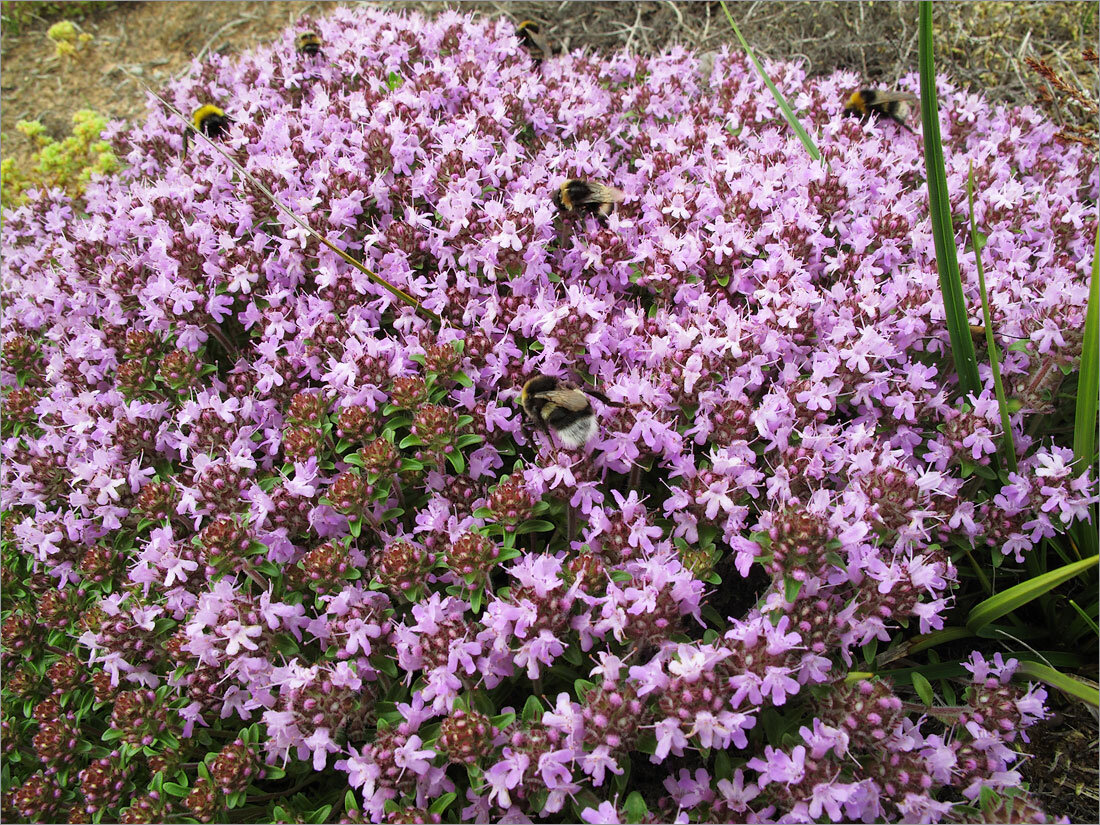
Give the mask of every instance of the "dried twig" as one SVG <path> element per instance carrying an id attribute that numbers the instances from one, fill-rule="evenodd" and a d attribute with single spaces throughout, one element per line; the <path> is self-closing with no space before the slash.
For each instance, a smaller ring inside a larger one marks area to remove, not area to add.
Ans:
<path id="1" fill-rule="evenodd" d="M 196 57 L 200 61 L 207 51 L 214 42 L 222 33 L 237 27 L 247 21 L 251 21 L 256 18 L 247 15 L 228 23 L 219 28 L 206 42 Z"/>

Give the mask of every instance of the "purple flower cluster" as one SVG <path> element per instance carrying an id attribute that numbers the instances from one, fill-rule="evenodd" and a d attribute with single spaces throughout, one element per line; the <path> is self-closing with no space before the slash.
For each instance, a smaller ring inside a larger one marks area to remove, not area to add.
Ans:
<path id="1" fill-rule="evenodd" d="M 48 191 L 3 216 L 3 507 L 18 549 L 48 581 L 52 618 L 83 644 L 99 690 L 118 696 L 110 724 L 123 741 L 149 746 L 170 732 L 185 749 L 201 731 L 262 723 L 263 741 L 222 750 L 216 775 L 195 781 L 185 806 L 206 822 L 267 766 L 303 765 L 357 791 L 348 821 L 430 821 L 447 807 L 464 820 L 525 822 L 571 810 L 587 822 L 621 822 L 627 793 L 640 789 L 657 821 L 940 821 L 983 790 L 1017 786 L 1015 741 L 1043 712 L 1043 691 L 1008 684 L 1014 665 L 973 658 L 973 686 L 952 723 L 920 713 L 889 680 L 846 680 L 862 645 L 890 642 L 898 628 L 941 629 L 957 583 L 951 548 L 987 542 L 1021 562 L 1040 541 L 1087 517 L 1094 479 L 1072 467 L 1072 453 L 1028 434 L 1029 417 L 1049 412 L 1062 368 L 1078 363 L 1099 180 L 1095 156 L 1062 141 L 1034 109 L 999 107 L 943 84 L 944 140 L 952 207 L 963 220 L 967 167 L 973 163 L 994 327 L 1007 346 L 1002 375 L 1021 408 L 1011 416 L 1021 467 L 994 496 L 979 485 L 1003 435 L 991 382 L 959 408 L 928 220 L 920 139 L 889 124 L 843 118 L 843 96 L 861 81 L 850 72 L 812 79 L 791 63 L 767 67 L 816 135 L 826 163 L 810 160 L 745 58 L 723 50 L 705 79 L 693 53 L 564 55 L 535 66 L 507 25 L 444 13 L 432 20 L 341 8 L 315 25 L 326 45 L 318 58 L 294 53 L 294 33 L 236 63 L 211 55 L 165 93 L 183 112 L 216 101 L 234 120 L 221 145 L 317 230 L 445 320 L 439 329 L 300 230 L 200 138 L 181 159 L 180 123 L 155 102 L 144 125 L 109 130 L 126 171 L 90 185 L 85 205 Z M 623 408 L 599 406 L 600 434 L 581 452 L 523 425 L 517 389 L 533 373 L 590 378 Z M 559 217 L 549 193 L 571 176 L 614 183 L 627 197 L 607 222 Z M 56 813 L 57 779 L 49 769 L 28 775 L 12 803 L 24 818 Z M 42 648 L 21 613 L 4 625 L 5 660 Z M 973 251 L 959 260 L 972 319 L 980 319 Z M 764 582 L 732 616 L 728 605 L 756 573 Z M 119 803 L 108 790 L 84 794 L 91 811 Z M 115 755 L 82 771 L 122 775 Z M 62 751 L 69 729 L 60 715 L 50 733 Z M 145 804 L 163 814 L 166 801 L 154 790 Z"/>

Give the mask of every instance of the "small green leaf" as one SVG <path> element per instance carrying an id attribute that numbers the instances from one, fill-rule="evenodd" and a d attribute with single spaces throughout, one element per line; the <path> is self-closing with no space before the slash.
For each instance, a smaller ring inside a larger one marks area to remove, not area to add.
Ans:
<path id="1" fill-rule="evenodd" d="M 555 525 L 549 521 L 534 519 L 529 520 L 518 526 L 514 533 L 517 535 L 522 535 L 535 532 L 545 532 L 555 530 Z"/>
<path id="2" fill-rule="evenodd" d="M 869 664 L 874 662 L 877 654 L 878 644 L 879 640 L 875 638 L 863 646 L 862 650 L 864 661 Z"/>
<path id="3" fill-rule="evenodd" d="M 589 680 L 585 679 L 576 679 L 574 682 L 575 695 L 583 701 L 583 697 L 585 697 L 589 691 L 595 689 L 597 686 Z"/>
<path id="4" fill-rule="evenodd" d="M 522 719 L 526 722 L 532 722 L 541 721 L 543 715 L 545 710 L 541 702 L 537 696 L 531 695 L 525 703 L 522 713 Z"/>
<path id="5" fill-rule="evenodd" d="M 163 785 L 164 792 L 170 795 L 181 798 L 187 797 L 190 791 L 190 789 L 184 785 L 174 782 L 165 782 Z"/>
<path id="6" fill-rule="evenodd" d="M 912 681 L 914 689 L 924 704 L 929 707 L 933 706 L 934 700 L 934 693 L 930 682 L 923 676 L 919 673 L 914 672 L 912 675 Z"/>
<path id="7" fill-rule="evenodd" d="M 717 753 L 715 759 L 715 780 L 732 779 L 733 773 L 731 761 L 727 751 L 723 750 Z"/>
<path id="8" fill-rule="evenodd" d="M 638 791 L 633 791 L 627 798 L 624 805 L 624 811 L 628 823 L 635 825 L 644 821 L 648 815 L 648 808 L 644 799 Z"/>
<path id="9" fill-rule="evenodd" d="M 434 814 L 442 814 L 457 797 L 457 793 L 451 792 L 440 796 L 429 806 L 429 811 Z"/>
<path id="10" fill-rule="evenodd" d="M 640 752 L 652 755 L 656 753 L 657 743 L 656 736 L 652 733 L 647 731 L 641 735 L 635 746 L 636 749 Z"/>
<path id="11" fill-rule="evenodd" d="M 795 603 L 803 583 L 790 576 L 784 577 L 784 594 L 785 600 L 789 603 Z"/>
<path id="12" fill-rule="evenodd" d="M 458 474 L 462 474 L 466 467 L 464 455 L 461 451 L 456 449 L 449 452 L 445 453 L 445 457 L 448 463 L 450 463 L 454 470 Z"/>
<path id="13" fill-rule="evenodd" d="M 277 650 L 285 656 L 289 658 L 298 655 L 301 651 L 299 646 L 296 640 L 288 634 L 277 634 L 274 639 L 274 644 Z"/>

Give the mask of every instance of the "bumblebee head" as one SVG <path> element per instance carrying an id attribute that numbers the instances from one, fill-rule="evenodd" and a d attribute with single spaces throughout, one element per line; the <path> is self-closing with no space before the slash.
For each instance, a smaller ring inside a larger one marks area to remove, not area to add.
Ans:
<path id="1" fill-rule="evenodd" d="M 848 100 L 844 107 L 844 113 L 848 115 L 867 115 L 867 102 L 866 95 L 862 89 L 853 93 Z"/>
<path id="2" fill-rule="evenodd" d="M 299 34 L 296 40 L 296 46 L 297 50 L 312 55 L 316 55 L 320 50 L 322 43 L 321 39 L 317 33 L 313 31 L 307 31 Z"/>
<path id="3" fill-rule="evenodd" d="M 537 375 L 524 383 L 520 396 L 522 406 L 528 406 L 532 398 L 540 393 L 548 392 L 557 388 L 561 382 L 557 379 L 550 376 L 542 375 Z"/>
<path id="4" fill-rule="evenodd" d="M 568 211 L 573 211 L 577 203 L 583 201 L 583 182 L 577 179 L 570 179 L 563 182 L 554 193 L 553 197 L 553 201 L 556 207 Z"/>
<path id="5" fill-rule="evenodd" d="M 196 109 L 193 114 L 192 123 L 195 129 L 202 131 L 204 123 L 213 117 L 223 119 L 228 121 L 224 111 L 220 108 L 212 104 L 206 104 Z"/>

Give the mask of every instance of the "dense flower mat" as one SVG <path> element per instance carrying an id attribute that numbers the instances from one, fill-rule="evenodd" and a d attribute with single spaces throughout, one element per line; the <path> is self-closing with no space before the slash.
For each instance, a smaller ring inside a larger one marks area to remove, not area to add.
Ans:
<path id="1" fill-rule="evenodd" d="M 845 73 L 809 80 L 795 64 L 767 66 L 816 136 L 827 163 L 811 161 L 746 60 L 723 51 L 705 78 L 695 55 L 562 55 L 535 65 L 505 21 L 404 17 L 346 8 L 317 23 L 324 54 L 305 58 L 293 50 L 295 32 L 238 62 L 211 55 L 165 94 L 184 113 L 214 101 L 235 121 L 220 143 L 306 221 L 444 319 L 441 329 L 316 243 L 200 139 L 181 158 L 181 122 L 153 100 L 147 124 L 109 131 L 126 171 L 92 185 L 85 206 L 48 192 L 3 217 L 3 506 L 13 549 L 36 570 L 5 626 L 5 809 L 29 820 L 198 821 L 753 821 L 965 819 L 985 789 L 1014 789 L 1020 732 L 1043 714 L 1044 690 L 1008 683 L 1014 663 L 971 657 L 972 680 L 954 720 L 927 714 L 909 685 L 847 677 L 896 637 L 942 627 L 958 580 L 951 553 L 990 543 L 1017 564 L 1045 537 L 1087 514 L 1089 476 L 1073 476 L 1070 451 L 1031 439 L 1025 424 L 1052 409 L 1049 390 L 1078 362 L 1098 184 L 1096 162 L 1032 110 L 998 107 L 942 83 L 944 145 L 969 310 L 980 319 L 965 200 L 966 169 L 973 163 L 995 328 L 1002 341 L 1022 467 L 994 498 L 975 494 L 1001 432 L 987 367 L 983 396 L 958 405 L 928 220 L 920 137 L 892 123 L 845 119 L 840 108 L 861 79 Z M 523 422 L 517 388 L 538 372 L 589 382 L 626 407 L 596 405 L 601 433 L 583 450 L 569 452 Z M 608 222 L 562 219 L 549 195 L 570 176 L 618 185 L 628 196 Z"/>

